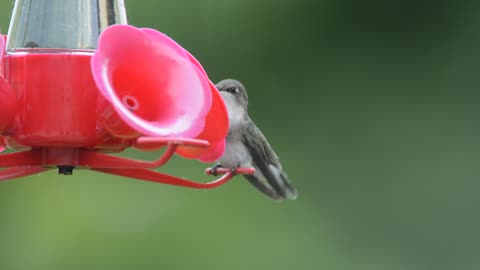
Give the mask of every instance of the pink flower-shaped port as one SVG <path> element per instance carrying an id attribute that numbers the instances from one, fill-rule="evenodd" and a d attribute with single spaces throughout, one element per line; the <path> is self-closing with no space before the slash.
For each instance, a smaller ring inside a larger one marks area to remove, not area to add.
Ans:
<path id="1" fill-rule="evenodd" d="M 202 68 L 191 61 L 190 55 L 177 43 L 165 35 L 153 29 L 141 29 L 126 25 L 113 25 L 104 30 L 99 38 L 98 49 L 93 56 L 91 64 L 93 76 L 97 86 L 104 97 L 110 102 L 117 113 L 132 128 L 145 135 L 157 137 L 164 137 L 168 136 L 190 138 L 194 137 L 203 132 L 205 125 L 205 119 L 212 106 L 212 95 L 208 78 Z"/>
<path id="2" fill-rule="evenodd" d="M 187 51 L 167 36 L 153 29 L 138 29 L 134 27 L 125 25 L 114 25 L 106 29 L 99 38 L 99 48 L 92 58 L 92 72 L 97 85 L 103 96 L 112 104 L 116 111 L 129 126 L 143 134 L 156 137 L 189 137 L 209 141 L 210 147 L 204 148 L 182 146 L 178 147 L 176 153 L 186 158 L 192 158 L 207 162 L 211 162 L 220 158 L 225 149 L 225 140 L 228 130 L 228 114 L 222 98 L 215 86 L 209 79 L 201 64 Z M 133 104 L 124 103 L 129 101 Z"/>

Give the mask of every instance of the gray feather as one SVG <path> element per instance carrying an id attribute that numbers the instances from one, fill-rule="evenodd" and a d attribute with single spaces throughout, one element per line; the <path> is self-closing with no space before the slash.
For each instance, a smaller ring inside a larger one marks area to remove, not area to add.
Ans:
<path id="1" fill-rule="evenodd" d="M 287 175 L 283 172 L 281 164 L 278 157 L 269 144 L 265 137 L 247 115 L 247 118 L 243 127 L 242 138 L 244 144 L 247 148 L 252 158 L 252 165 L 259 170 L 259 174 L 246 177 L 255 187 L 267 195 L 278 200 L 287 198 L 290 199 L 296 199 L 297 193 L 295 189 L 289 181 Z"/>

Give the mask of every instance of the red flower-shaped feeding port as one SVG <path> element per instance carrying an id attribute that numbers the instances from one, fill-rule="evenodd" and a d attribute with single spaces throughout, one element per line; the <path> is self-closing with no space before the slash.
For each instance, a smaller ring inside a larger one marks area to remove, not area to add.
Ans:
<path id="1" fill-rule="evenodd" d="M 187 51 L 167 36 L 153 29 L 141 29 L 126 25 L 113 25 L 105 29 L 99 38 L 97 50 L 61 53 L 42 48 L 32 48 L 22 52 L 6 53 L 4 38 L 0 40 L 0 147 L 6 146 L 21 151 L 0 155 L 0 180 L 17 178 L 57 168 L 61 174 L 71 174 L 75 167 L 150 181 L 196 188 L 210 188 L 218 186 L 232 178 L 235 173 L 252 174 L 254 169 L 244 168 L 226 172 L 221 178 L 209 183 L 198 183 L 152 170 L 165 164 L 175 153 L 186 158 L 209 162 L 219 159 L 224 151 L 229 122 L 226 108 L 217 90 L 198 61 Z M 121 151 L 129 147 L 150 151 L 164 151 L 158 160 L 152 161 L 142 161 L 113 156 L 108 153 Z"/>

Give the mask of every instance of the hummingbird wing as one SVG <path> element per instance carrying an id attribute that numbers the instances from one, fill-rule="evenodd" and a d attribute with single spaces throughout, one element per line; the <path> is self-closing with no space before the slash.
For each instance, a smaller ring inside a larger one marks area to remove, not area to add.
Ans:
<path id="1" fill-rule="evenodd" d="M 252 158 L 252 165 L 259 171 L 253 175 L 245 175 L 245 178 L 254 186 L 263 193 L 272 198 L 277 200 L 281 200 L 286 198 L 291 199 L 295 199 L 297 196 L 297 192 L 288 179 L 288 177 L 284 171 L 278 157 L 273 150 L 263 134 L 256 126 L 251 119 L 247 119 L 243 127 L 244 128 L 242 140 Z"/>

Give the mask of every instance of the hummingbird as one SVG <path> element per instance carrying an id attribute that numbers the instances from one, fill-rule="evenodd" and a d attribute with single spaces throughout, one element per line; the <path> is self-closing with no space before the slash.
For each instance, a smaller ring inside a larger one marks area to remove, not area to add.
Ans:
<path id="1" fill-rule="evenodd" d="M 234 169 L 240 167 L 253 167 L 256 172 L 252 175 L 244 175 L 245 178 L 257 189 L 272 199 L 279 200 L 289 199 L 294 200 L 297 196 L 297 192 L 288 179 L 287 175 L 283 170 L 278 157 L 261 131 L 250 118 L 247 111 L 248 103 L 248 97 L 246 89 L 239 81 L 231 79 L 219 81 L 216 85 L 222 96 L 228 112 L 229 120 L 229 130 L 226 139 L 226 148 L 224 153 L 214 168 L 213 174 L 216 168 L 222 167 Z"/>

